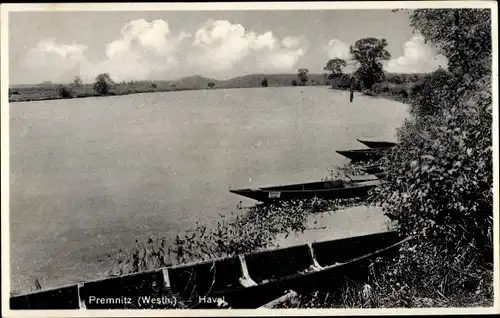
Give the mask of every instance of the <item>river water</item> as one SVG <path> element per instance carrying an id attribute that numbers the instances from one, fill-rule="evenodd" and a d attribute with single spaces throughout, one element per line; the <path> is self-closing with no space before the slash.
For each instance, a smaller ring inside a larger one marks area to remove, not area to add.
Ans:
<path id="1" fill-rule="evenodd" d="M 364 148 L 355 138 L 394 140 L 396 129 L 408 114 L 407 107 L 401 103 L 359 95 L 349 104 L 349 92 L 336 91 L 323 87 L 283 87 L 193 91 L 141 94 L 111 97 L 17 103 L 10 103 L 10 186 L 11 288 L 23 292 L 35 276 L 45 288 L 93 278 L 98 271 L 96 260 L 104 254 L 135 245 L 134 241 L 150 235 L 172 235 L 193 227 L 196 222 L 209 222 L 222 214 L 229 215 L 241 199 L 246 206 L 254 202 L 229 193 L 229 188 L 252 187 L 319 180 L 327 175 L 330 168 L 348 161 L 334 151 L 340 149 Z"/>

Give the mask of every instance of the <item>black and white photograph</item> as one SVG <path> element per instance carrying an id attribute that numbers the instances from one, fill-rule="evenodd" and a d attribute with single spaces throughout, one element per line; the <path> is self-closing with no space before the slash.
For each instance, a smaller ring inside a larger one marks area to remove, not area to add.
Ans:
<path id="1" fill-rule="evenodd" d="M 498 228 L 498 27 L 495 1 L 410 1 L 406 2 L 335 2 L 15 4 L 1 4 L 2 254 L 2 315 L 6 317 L 36 316 L 177 315 L 232 316 L 264 313 L 274 315 L 297 313 L 307 314 L 412 313 L 499 313 Z"/>

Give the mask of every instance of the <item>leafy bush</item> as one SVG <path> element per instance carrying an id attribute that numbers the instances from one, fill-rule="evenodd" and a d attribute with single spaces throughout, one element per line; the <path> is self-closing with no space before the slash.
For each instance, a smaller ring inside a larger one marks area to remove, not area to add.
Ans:
<path id="1" fill-rule="evenodd" d="M 309 70 L 305 68 L 302 68 L 298 70 L 298 74 L 297 75 L 299 79 L 301 85 L 303 86 L 307 84 L 308 80 L 308 76 Z"/>
<path id="2" fill-rule="evenodd" d="M 93 85 L 93 88 L 95 92 L 101 95 L 107 95 L 109 92 L 110 87 L 113 82 L 109 75 L 110 74 L 104 73 L 98 75 Z"/>
<path id="3" fill-rule="evenodd" d="M 9 96 L 12 95 L 18 95 L 20 94 L 19 90 L 15 89 L 13 89 L 9 88 Z"/>
<path id="4" fill-rule="evenodd" d="M 439 70 L 428 76 L 413 89 L 412 118 L 405 123 L 398 133 L 399 145 L 381 162 L 387 173 L 386 181 L 375 191 L 378 201 L 390 219 L 395 221 L 400 234 L 414 236 L 414 240 L 402 249 L 400 257 L 389 266 L 392 279 L 387 271 L 383 276 L 390 281 L 407 287 L 396 294 L 401 298 L 429 297 L 434 300 L 441 299 L 449 305 L 449 299 L 466 296 L 469 300 L 480 294 L 487 298 L 491 296 L 487 287 L 491 281 L 493 248 L 493 220 L 492 119 L 491 75 L 486 68 L 472 70 L 467 66 L 471 61 L 460 61 L 459 57 L 452 53 L 450 71 Z M 436 14 L 443 14 L 444 18 L 455 15 L 454 10 L 417 10 L 413 19 L 430 19 L 415 25 L 425 25 L 427 32 L 441 32 L 441 23 Z M 457 32 L 466 34 L 476 25 L 483 26 L 485 15 L 481 11 L 475 15 L 467 13 L 469 24 L 462 24 Z M 483 51 L 475 54 L 467 48 L 467 54 L 462 58 L 491 61 L 491 56 L 485 56 Z M 451 37 L 452 43 L 439 43 L 448 52 L 450 44 L 463 45 Z M 438 24 L 437 30 L 428 24 L 434 21 Z M 481 65 L 488 62 L 475 61 Z"/>
<path id="5" fill-rule="evenodd" d="M 395 84 L 399 85 L 403 83 L 402 79 L 398 76 L 395 76 L 393 80 L 391 82 Z"/>
<path id="6" fill-rule="evenodd" d="M 425 236 L 436 235 L 435 239 L 443 240 L 454 245 L 459 240 L 470 243 L 482 250 L 492 248 L 485 231 L 492 230 L 492 183 L 491 94 L 488 86 L 489 80 L 484 78 L 484 90 L 464 95 L 456 105 L 451 105 L 446 101 L 439 114 L 422 117 L 406 123 L 399 133 L 400 144 L 387 158 L 386 167 L 389 172 L 388 181 L 382 188 L 381 199 L 389 217 L 397 219 L 401 230 L 405 234 L 421 233 Z M 450 245 L 446 247 L 447 252 L 455 252 Z M 455 237 L 466 234 L 467 238 Z"/>
<path id="7" fill-rule="evenodd" d="M 268 79 L 266 78 L 264 78 L 261 83 L 261 86 L 264 87 L 268 87 Z"/>
<path id="8" fill-rule="evenodd" d="M 402 87 L 398 89 L 398 95 L 404 100 L 408 98 L 409 96 L 409 95 L 405 88 Z"/>
<path id="9" fill-rule="evenodd" d="M 387 86 L 382 84 L 383 83 L 376 83 L 372 86 L 371 91 L 377 94 L 381 94 L 383 92 L 384 88 L 387 88 Z"/>
<path id="10" fill-rule="evenodd" d="M 452 106 L 456 100 L 457 102 L 457 96 L 456 92 L 457 88 L 456 81 L 452 81 L 452 75 L 448 72 L 440 68 L 432 73 L 424 76 L 422 80 L 414 85 L 412 89 L 412 98 L 413 100 L 411 110 L 414 115 L 418 117 L 430 115 L 434 115 L 447 100 Z"/>
<path id="11" fill-rule="evenodd" d="M 72 92 L 70 88 L 62 85 L 60 85 L 59 87 L 58 85 L 57 91 L 58 95 L 62 98 L 72 98 Z"/>

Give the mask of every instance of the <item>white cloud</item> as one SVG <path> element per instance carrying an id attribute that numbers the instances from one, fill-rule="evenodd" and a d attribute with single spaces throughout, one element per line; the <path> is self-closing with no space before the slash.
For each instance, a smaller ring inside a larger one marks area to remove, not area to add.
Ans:
<path id="1" fill-rule="evenodd" d="M 253 71 L 264 70 L 290 70 L 307 51 L 307 44 L 303 39 L 295 37 L 286 37 L 281 41 L 269 31 L 262 34 L 258 34 L 252 31 L 248 31 L 240 24 L 233 24 L 226 20 L 217 20 L 219 21 L 208 20 L 197 32 L 192 45 L 199 50 L 191 54 L 187 60 L 192 66 L 202 68 L 205 72 L 212 73 L 234 70 L 236 67 L 247 68 L 243 63 L 250 61 L 256 62 L 257 69 Z"/>
<path id="2" fill-rule="evenodd" d="M 23 64 L 25 71 L 40 79 L 39 81 L 50 81 L 57 82 L 70 80 L 75 76 L 79 75 L 80 68 L 88 63 L 85 56 L 86 46 L 79 44 L 58 44 L 55 39 L 47 39 L 40 42 L 28 52 L 24 59 Z M 57 69 L 57 73 L 53 72 Z"/>
<path id="3" fill-rule="evenodd" d="M 353 60 L 350 51 L 350 46 L 340 40 L 333 38 L 323 47 L 329 59 L 339 58 L 346 61 L 347 65 L 343 70 L 344 73 L 350 73 L 354 72 L 357 68 L 357 61 Z"/>
<path id="4" fill-rule="evenodd" d="M 388 72 L 419 73 L 431 72 L 435 70 L 440 66 L 447 68 L 447 58 L 442 55 L 438 55 L 429 44 L 425 43 L 424 37 L 420 35 L 416 35 L 404 44 L 404 55 L 390 60 L 387 64 L 386 69 Z"/>
<path id="5" fill-rule="evenodd" d="M 106 55 L 108 59 L 100 64 L 99 67 L 113 76 L 116 80 L 145 79 L 154 71 L 166 71 L 176 66 L 179 62 L 177 56 L 179 45 L 183 40 L 190 37 L 190 33 L 182 32 L 178 35 L 173 35 L 170 30 L 168 23 L 162 20 L 156 20 L 149 22 L 142 19 L 130 21 L 121 28 L 121 38 L 111 42 L 107 46 Z"/>
<path id="6" fill-rule="evenodd" d="M 76 76 L 81 76 L 84 81 L 92 81 L 98 73 L 108 72 L 113 79 L 118 81 L 147 79 L 154 73 L 163 73 L 179 65 L 178 54 L 180 43 L 191 36 L 188 32 L 181 32 L 176 35 L 172 33 L 167 22 L 160 20 L 149 22 L 142 19 L 130 21 L 122 27 L 119 38 L 107 44 L 105 52 L 107 58 L 96 63 L 90 63 L 85 56 L 86 45 L 77 44 L 61 44 L 52 39 L 41 41 L 29 52 L 24 61 L 25 68 L 39 81 L 48 80 L 56 82 L 69 82 Z"/>
<path id="7" fill-rule="evenodd" d="M 158 55 L 174 53 L 180 41 L 189 36 L 189 34 L 183 32 L 176 37 L 171 34 L 168 23 L 162 20 L 155 20 L 150 23 L 142 19 L 131 21 L 124 25 L 121 31 L 122 38 L 109 43 L 106 52 L 109 59 L 117 58 L 131 51 L 146 51 L 154 53 Z"/>
<path id="8" fill-rule="evenodd" d="M 303 39 L 295 37 L 287 37 L 281 41 L 283 46 L 271 52 L 257 61 L 261 69 L 267 70 L 271 70 L 283 72 L 290 71 L 295 71 L 294 67 L 297 63 L 301 57 L 302 57 L 307 53 L 308 49 L 308 44 Z"/>
<path id="9" fill-rule="evenodd" d="M 209 20 L 196 33 L 193 46 L 198 49 L 198 52 L 189 56 L 188 61 L 192 64 L 199 66 L 211 71 L 224 71 L 232 69 L 234 65 L 243 59 L 249 54 L 256 37 L 254 33 L 246 33 L 245 28 L 239 24 L 232 24 L 227 20 L 213 21 Z"/>
<path id="10" fill-rule="evenodd" d="M 301 39 L 297 38 L 299 37 L 294 37 L 288 36 L 290 37 L 285 37 L 281 42 L 281 43 L 285 48 L 292 49 L 296 49 L 300 47 L 302 43 L 301 44 Z"/>
<path id="11" fill-rule="evenodd" d="M 213 76 L 265 71 L 278 71 L 282 72 L 295 71 L 295 64 L 308 52 L 308 44 L 303 37 L 288 36 L 283 38 L 278 38 L 270 31 L 259 33 L 247 30 L 240 24 L 233 24 L 227 20 L 207 21 L 192 35 L 184 30 L 174 34 L 165 20 L 148 21 L 141 19 L 129 21 L 121 28 L 119 36 L 104 47 L 105 59 L 91 63 L 85 55 L 87 47 L 81 44 L 69 44 L 59 43 L 52 39 L 42 41 L 31 50 L 24 61 L 24 65 L 31 78 L 37 81 L 49 80 L 56 82 L 69 82 L 76 76 L 81 76 L 84 81 L 91 83 L 99 73 L 108 72 L 115 81 L 121 81 L 178 77 L 188 74 L 197 74 Z"/>
<path id="12" fill-rule="evenodd" d="M 53 40 L 43 41 L 38 44 L 45 52 L 50 53 L 54 53 L 59 55 L 63 58 L 76 59 L 80 59 L 83 55 L 84 51 L 88 48 L 84 45 L 74 44 L 72 45 L 58 44 Z"/>
<path id="13" fill-rule="evenodd" d="M 337 39 L 331 39 L 325 46 L 324 48 L 327 54 L 330 59 L 336 58 L 340 58 L 346 60 L 346 61 L 350 59 L 351 57 L 349 46 L 343 42 Z"/>

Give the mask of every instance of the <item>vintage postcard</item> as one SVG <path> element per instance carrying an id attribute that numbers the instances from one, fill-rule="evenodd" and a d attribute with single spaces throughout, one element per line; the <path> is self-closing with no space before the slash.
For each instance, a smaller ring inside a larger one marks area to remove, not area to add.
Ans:
<path id="1" fill-rule="evenodd" d="M 481 313 L 499 313 L 498 228 L 498 28 L 496 3 L 491 1 L 341 2 L 10 4 L 1 5 L 2 313 L 4 317 L 337 315 Z"/>

